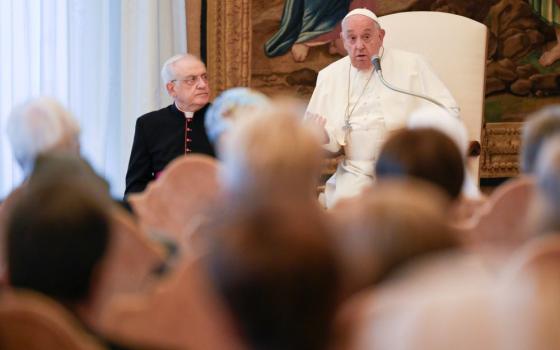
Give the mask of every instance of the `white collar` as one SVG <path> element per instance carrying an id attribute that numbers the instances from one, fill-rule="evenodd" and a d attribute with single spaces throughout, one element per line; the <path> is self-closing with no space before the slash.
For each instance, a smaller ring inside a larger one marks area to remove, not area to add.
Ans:
<path id="1" fill-rule="evenodd" d="M 193 118 L 194 114 L 194 112 L 184 111 L 183 111 L 178 107 L 177 103 L 174 103 L 177 109 L 183 113 L 186 119 L 190 119 Z"/>

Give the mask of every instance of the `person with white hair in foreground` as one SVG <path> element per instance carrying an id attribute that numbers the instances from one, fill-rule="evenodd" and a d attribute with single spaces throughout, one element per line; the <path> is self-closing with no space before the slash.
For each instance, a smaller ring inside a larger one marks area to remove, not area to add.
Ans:
<path id="1" fill-rule="evenodd" d="M 316 190 L 323 162 L 323 155 L 316 127 L 305 123 L 301 120 L 303 112 L 299 113 L 297 107 L 288 102 L 282 103 L 275 102 L 263 110 L 256 111 L 236 123 L 225 141 L 222 156 L 221 181 L 227 196 L 239 200 L 252 202 L 256 205 L 267 201 L 276 193 L 279 197 L 302 201 L 318 206 L 316 199 Z"/>
<path id="2" fill-rule="evenodd" d="M 469 142 L 467 129 L 462 121 L 443 109 L 436 106 L 422 108 L 412 113 L 407 123 L 407 127 L 410 129 L 428 128 L 437 130 L 445 134 L 456 144 L 462 156 L 465 167 L 465 173 L 462 191 L 462 196 L 471 199 L 481 199 L 483 196 L 480 191 L 478 185 L 466 168 L 468 152 Z"/>
<path id="3" fill-rule="evenodd" d="M 29 100 L 14 108 L 10 114 L 7 123 L 6 131 L 14 157 L 21 168 L 26 178 L 31 174 L 37 156 L 48 151 L 67 151 L 75 154 L 79 154 L 79 137 L 80 129 L 78 123 L 66 108 L 54 99 L 46 97 L 42 97 Z"/>
<path id="4" fill-rule="evenodd" d="M 388 132 L 395 130 L 404 126 L 410 113 L 429 102 L 418 98 L 391 90 L 383 85 L 372 64 L 372 57 L 378 56 L 385 80 L 397 87 L 426 95 L 441 102 L 450 110 L 458 111 L 457 104 L 451 94 L 422 57 L 416 54 L 399 50 L 382 48 L 385 34 L 374 13 L 366 9 L 361 8 L 350 11 L 343 20 L 341 38 L 349 56 L 336 61 L 319 72 L 316 86 L 307 109 L 308 118 L 316 120 L 320 125 L 324 125 L 324 148 L 335 153 L 343 149 L 345 156 L 338 166 L 335 175 L 328 180 L 325 191 L 327 207 L 331 207 L 340 199 L 357 195 L 374 181 L 373 169 L 381 146 Z"/>
<path id="5" fill-rule="evenodd" d="M 209 139 L 219 156 L 224 143 L 225 136 L 230 129 L 237 123 L 248 116 L 256 114 L 257 111 L 267 107 L 269 100 L 265 95 L 253 89 L 242 87 L 236 87 L 225 91 L 219 96 L 215 100 L 211 106 L 207 109 L 205 119 L 205 128 Z"/>

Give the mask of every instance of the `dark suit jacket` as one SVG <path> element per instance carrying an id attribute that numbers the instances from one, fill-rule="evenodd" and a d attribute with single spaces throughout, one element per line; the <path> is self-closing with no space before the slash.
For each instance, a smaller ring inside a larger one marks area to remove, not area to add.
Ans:
<path id="1" fill-rule="evenodd" d="M 185 140 L 188 134 L 188 147 L 192 153 L 200 153 L 215 156 L 214 149 L 207 136 L 204 125 L 205 114 L 209 104 L 195 113 L 192 119 L 188 124 L 188 132 L 186 118 L 180 110 L 173 104 L 162 109 L 145 114 L 137 119 L 134 138 L 126 179 L 125 195 L 130 193 L 143 191 L 149 182 L 155 178 L 157 174 L 165 168 L 167 164 L 177 157 L 185 154 Z"/>

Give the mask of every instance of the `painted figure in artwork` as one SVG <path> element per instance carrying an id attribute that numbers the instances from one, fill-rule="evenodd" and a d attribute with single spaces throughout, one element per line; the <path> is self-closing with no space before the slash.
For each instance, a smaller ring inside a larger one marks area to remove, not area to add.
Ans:
<path id="1" fill-rule="evenodd" d="M 367 8 L 374 11 L 374 0 L 286 0 L 285 2 L 279 30 L 264 45 L 265 54 L 269 57 L 281 56 L 291 50 L 293 58 L 297 63 L 305 60 L 311 47 L 329 44 L 329 53 L 333 54 L 346 55 L 346 51 L 340 38 L 341 26 L 340 22 L 349 11 L 355 8 Z"/>
<path id="2" fill-rule="evenodd" d="M 549 66 L 560 59 L 560 0 L 529 0 L 529 2 L 536 13 L 541 16 L 542 19 L 554 26 L 557 41 L 554 46 L 544 52 L 539 59 L 539 63 L 543 66 Z"/>

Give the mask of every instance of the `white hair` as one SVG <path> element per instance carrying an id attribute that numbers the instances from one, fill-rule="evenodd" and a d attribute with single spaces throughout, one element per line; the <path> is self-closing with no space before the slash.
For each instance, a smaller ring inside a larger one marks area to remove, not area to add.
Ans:
<path id="1" fill-rule="evenodd" d="M 26 176 L 30 174 L 33 168 L 36 157 L 40 154 L 56 148 L 63 148 L 74 151 L 78 149 L 79 126 L 68 110 L 55 100 L 51 98 L 42 97 L 30 100 L 14 108 L 10 114 L 7 123 L 6 130 L 11 147 L 15 158 Z"/>
<path id="2" fill-rule="evenodd" d="M 410 116 L 407 124 L 409 129 L 428 128 L 433 128 L 447 135 L 456 145 L 460 151 L 463 158 L 467 156 L 469 141 L 468 133 L 466 127 L 462 121 L 440 107 L 431 106 L 421 108 L 412 113 Z"/>
<path id="3" fill-rule="evenodd" d="M 161 77 L 164 85 L 168 83 L 177 78 L 176 73 L 174 69 L 174 65 L 176 62 L 186 58 L 194 59 L 195 60 L 200 61 L 199 57 L 186 53 L 182 54 L 178 54 L 171 57 L 164 62 L 161 72 Z"/>
<path id="4" fill-rule="evenodd" d="M 467 156 L 469 145 L 469 139 L 468 132 L 465 125 L 462 120 L 456 117 L 449 112 L 439 107 L 431 106 L 421 108 L 411 114 L 407 124 L 408 129 L 430 128 L 440 131 L 451 139 L 459 149 L 465 165 L 465 176 L 463 184 L 462 193 L 465 197 L 476 199 L 481 197 L 481 193 L 475 181 L 467 170 L 466 165 Z"/>
<path id="5" fill-rule="evenodd" d="M 263 94 L 255 90 L 243 87 L 238 87 L 224 91 L 213 103 L 207 110 L 205 118 L 205 127 L 209 138 L 212 143 L 217 143 L 221 135 L 228 130 L 241 118 L 243 118 L 252 113 L 254 109 L 263 108 L 267 106 L 268 102 L 268 98 Z"/>
<path id="6" fill-rule="evenodd" d="M 303 195 L 315 194 L 317 180 L 320 174 L 323 153 L 315 129 L 301 120 L 301 115 L 295 114 L 295 109 L 285 103 L 272 103 L 267 108 L 249 114 L 235 123 L 226 138 L 222 156 L 222 165 L 220 179 L 227 192 L 249 195 L 265 196 L 275 190 Z"/>

